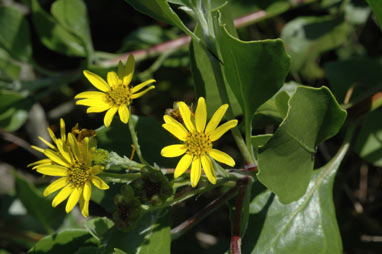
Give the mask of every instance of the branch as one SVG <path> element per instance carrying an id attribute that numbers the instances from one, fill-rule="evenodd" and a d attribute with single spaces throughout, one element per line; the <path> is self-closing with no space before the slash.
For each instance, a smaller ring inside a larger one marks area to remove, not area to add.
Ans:
<path id="1" fill-rule="evenodd" d="M 104 60 L 99 61 L 99 65 L 105 68 L 116 66 L 120 61 L 125 62 L 130 54 L 133 54 L 137 62 L 141 61 L 150 57 L 154 57 L 168 51 L 178 49 L 187 45 L 191 42 L 191 38 L 188 36 L 181 36 L 181 37 L 158 44 L 150 48 L 143 50 L 138 50 L 125 53 L 115 58 Z M 263 10 L 259 10 L 244 16 L 234 19 L 234 24 L 236 28 L 240 28 L 248 26 L 260 21 L 269 17 L 273 17 L 275 15 L 271 13 L 269 14 Z M 297 4 L 290 6 L 293 8 L 298 7 L 315 1 L 317 0 L 299 0 Z"/>

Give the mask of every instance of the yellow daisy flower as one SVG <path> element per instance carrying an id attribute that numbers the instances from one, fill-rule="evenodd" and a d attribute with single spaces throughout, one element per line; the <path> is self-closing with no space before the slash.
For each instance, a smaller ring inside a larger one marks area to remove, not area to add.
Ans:
<path id="1" fill-rule="evenodd" d="M 238 120 L 231 120 L 217 127 L 219 124 L 228 107 L 228 104 L 224 104 L 216 111 L 206 126 L 207 116 L 207 111 L 204 97 L 199 97 L 194 117 L 192 117 L 192 113 L 187 105 L 183 102 L 177 102 L 184 125 L 179 122 L 169 115 L 165 115 L 163 127 L 178 139 L 184 144 L 177 144 L 164 147 L 161 151 L 161 155 L 165 157 L 177 157 L 183 155 L 175 169 L 174 178 L 178 178 L 191 166 L 190 178 L 192 187 L 194 187 L 198 184 L 201 174 L 202 167 L 208 179 L 212 184 L 216 184 L 216 178 L 211 158 L 232 167 L 235 165 L 235 161 L 227 154 L 219 150 L 213 148 L 212 142 L 216 141 L 226 132 L 237 125 Z"/>
<path id="2" fill-rule="evenodd" d="M 31 167 L 41 174 L 61 177 L 49 185 L 44 191 L 42 195 L 47 196 L 61 189 L 52 201 L 52 206 L 55 207 L 68 198 L 65 209 L 68 214 L 78 202 L 80 202 L 80 208 L 83 216 L 88 217 L 89 213 L 88 208 L 91 195 L 91 182 L 98 188 L 104 190 L 110 188 L 101 178 L 96 175 L 103 171 L 103 167 L 98 165 L 92 166 L 93 155 L 95 148 L 95 143 L 90 141 L 88 137 L 83 138 L 80 143 L 72 133 L 65 134 L 65 124 L 62 118 L 60 122 L 61 138 L 57 138 L 49 127 L 48 129 L 54 144 L 51 143 L 40 137 L 40 139 L 49 147 L 45 149 L 34 146 L 31 147 L 43 153 L 48 158 L 29 164 L 28 167 Z"/>
<path id="3" fill-rule="evenodd" d="M 102 92 L 92 91 L 82 92 L 75 96 L 75 99 L 81 99 L 76 102 L 77 105 L 83 105 L 88 106 L 87 113 L 97 113 L 107 111 L 104 118 L 104 123 L 106 127 L 109 127 L 115 114 L 118 111 L 120 119 L 123 123 L 127 123 L 129 119 L 130 113 L 128 107 L 134 99 L 136 99 L 142 96 L 150 90 L 155 88 L 155 86 L 151 85 L 145 89 L 142 89 L 156 80 L 152 79 L 148 80 L 135 86 L 131 86 L 130 82 L 131 82 L 134 72 L 135 62 L 133 55 L 130 55 L 125 66 L 120 61 L 118 68 L 118 74 L 113 71 L 107 73 L 107 82 L 98 75 L 86 70 L 83 73 L 93 86 L 100 90 Z"/>

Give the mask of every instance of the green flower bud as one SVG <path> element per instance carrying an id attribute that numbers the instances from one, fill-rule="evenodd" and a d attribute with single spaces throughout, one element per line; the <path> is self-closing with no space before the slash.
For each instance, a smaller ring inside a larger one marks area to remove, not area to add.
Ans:
<path id="1" fill-rule="evenodd" d="M 166 201 L 167 198 L 173 194 L 173 190 L 168 180 L 162 173 L 160 170 L 156 170 L 148 167 L 146 167 L 141 170 L 142 177 L 134 181 L 132 185 L 138 197 L 142 203 L 149 203 L 153 205 L 159 205 Z"/>
<path id="2" fill-rule="evenodd" d="M 113 215 L 113 219 L 116 225 L 120 230 L 124 231 L 128 231 L 134 229 L 142 214 L 142 210 L 140 200 L 134 196 L 134 192 L 131 186 L 127 185 L 124 185 L 121 190 L 121 194 L 117 194 L 114 199 L 114 202 L 117 208 Z"/>
<path id="3" fill-rule="evenodd" d="M 107 150 L 101 149 L 96 149 L 94 152 L 93 156 L 93 160 L 94 164 L 101 165 L 105 166 L 107 162 L 109 157 L 109 152 Z"/>

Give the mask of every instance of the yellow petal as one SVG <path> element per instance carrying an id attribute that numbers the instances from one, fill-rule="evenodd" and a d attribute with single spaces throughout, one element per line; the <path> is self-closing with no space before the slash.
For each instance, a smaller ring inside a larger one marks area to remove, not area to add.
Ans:
<path id="1" fill-rule="evenodd" d="M 72 192 L 74 188 L 73 187 L 71 184 L 69 184 L 60 191 L 55 197 L 52 202 L 52 206 L 55 207 L 64 201 Z"/>
<path id="2" fill-rule="evenodd" d="M 190 176 L 191 184 L 192 187 L 196 187 L 200 179 L 201 173 L 201 161 L 199 157 L 195 157 L 192 163 L 191 172 Z"/>
<path id="3" fill-rule="evenodd" d="M 216 184 L 216 177 L 212 163 L 210 158 L 206 155 L 202 155 L 201 158 L 202 166 L 204 171 L 206 175 L 208 180 L 213 184 Z"/>
<path id="4" fill-rule="evenodd" d="M 104 190 L 109 189 L 109 187 L 100 177 L 96 176 L 92 176 L 91 180 L 94 185 L 99 189 Z"/>
<path id="5" fill-rule="evenodd" d="M 188 107 L 184 102 L 178 102 L 179 109 L 184 123 L 187 128 L 190 132 L 193 132 L 195 129 L 194 125 L 191 120 L 191 112 Z"/>
<path id="6" fill-rule="evenodd" d="M 98 165 L 93 166 L 90 170 L 90 171 L 93 176 L 98 174 L 102 172 L 104 168 L 105 167 Z"/>
<path id="7" fill-rule="evenodd" d="M 60 154 L 49 149 L 46 149 L 44 152 L 45 155 L 50 159 L 58 164 L 63 166 L 68 167 L 70 166 L 68 161 L 65 160 Z"/>
<path id="8" fill-rule="evenodd" d="M 49 128 L 47 129 L 50 135 L 53 142 L 56 143 L 57 138 L 56 137 L 53 131 Z"/>
<path id="9" fill-rule="evenodd" d="M 121 84 L 122 82 L 122 80 L 120 80 L 117 74 L 113 71 L 107 73 L 107 80 L 108 84 L 112 87 L 115 87 Z"/>
<path id="10" fill-rule="evenodd" d="M 80 151 L 79 145 L 77 140 L 73 134 L 74 133 L 68 133 L 68 142 L 70 146 L 73 153 L 77 160 L 79 160 L 80 156 L 81 156 Z"/>
<path id="11" fill-rule="evenodd" d="M 232 157 L 225 153 L 219 150 L 215 149 L 211 149 L 208 153 L 211 157 L 217 161 L 218 161 L 232 167 L 235 165 L 235 162 Z"/>
<path id="12" fill-rule="evenodd" d="M 216 112 L 214 114 L 207 125 L 205 132 L 207 134 L 208 134 L 212 131 L 216 129 L 225 113 L 228 108 L 228 104 L 223 104 L 225 105 L 220 106 Z"/>
<path id="13" fill-rule="evenodd" d="M 104 123 L 106 127 L 109 127 L 112 121 L 114 116 L 116 113 L 118 109 L 118 107 L 113 107 L 109 109 L 106 113 L 104 119 Z"/>
<path id="14" fill-rule="evenodd" d="M 131 96 L 131 99 L 135 99 L 140 97 L 147 93 L 149 91 L 155 88 L 156 87 L 152 85 L 152 86 L 149 87 L 142 91 L 137 93 L 133 93 Z"/>
<path id="15" fill-rule="evenodd" d="M 182 141 L 185 141 L 187 138 L 188 133 L 186 132 L 185 132 L 183 128 L 179 128 L 177 125 L 171 124 L 162 124 L 162 127 L 168 131 L 177 138 Z"/>
<path id="16" fill-rule="evenodd" d="M 89 201 L 85 201 L 82 195 L 80 198 L 80 208 L 81 212 L 84 217 L 88 217 L 89 215 Z"/>
<path id="17" fill-rule="evenodd" d="M 77 99 L 101 99 L 105 98 L 105 93 L 96 91 L 85 91 L 87 92 L 82 92 L 78 94 L 73 98 Z"/>
<path id="18" fill-rule="evenodd" d="M 83 189 L 83 193 L 82 194 L 84 195 L 82 195 L 85 201 L 89 201 L 91 196 L 91 185 L 89 181 L 85 182 Z"/>
<path id="19" fill-rule="evenodd" d="M 76 187 L 72 192 L 67 201 L 65 209 L 66 213 L 69 213 L 74 207 L 78 202 L 81 196 L 82 192 L 82 188 L 80 187 Z"/>
<path id="20" fill-rule="evenodd" d="M 68 169 L 64 167 L 57 165 L 48 165 L 44 166 L 40 166 L 35 170 L 38 172 L 45 175 L 54 176 L 67 176 L 68 172 L 67 174 Z"/>
<path id="21" fill-rule="evenodd" d="M 177 157 L 182 155 L 187 151 L 187 147 L 183 144 L 177 144 L 175 145 L 171 145 L 164 147 L 161 151 L 161 155 L 164 157 Z"/>
<path id="22" fill-rule="evenodd" d="M 93 99 L 83 99 L 76 101 L 76 104 L 79 105 L 87 106 L 91 107 L 103 105 L 110 105 L 108 104 L 102 100 L 95 99 L 91 98 Z"/>
<path id="23" fill-rule="evenodd" d="M 157 81 L 153 79 L 150 79 L 137 85 L 132 88 L 131 91 L 133 93 L 135 93 L 142 89 L 144 87 L 152 83 Z"/>
<path id="24" fill-rule="evenodd" d="M 89 107 L 86 112 L 89 113 L 98 113 L 103 112 L 110 109 L 112 106 L 106 103 L 103 104 Z"/>
<path id="25" fill-rule="evenodd" d="M 215 141 L 217 140 L 224 134 L 229 130 L 233 128 L 237 125 L 238 121 L 236 120 L 231 120 L 223 124 L 211 132 L 210 135 L 211 141 Z"/>
<path id="26" fill-rule="evenodd" d="M 185 133 L 186 136 L 188 133 L 187 129 L 184 126 L 184 125 L 179 122 L 172 117 L 168 115 L 164 115 L 164 119 L 165 123 L 170 124 L 176 125 L 179 128 Z"/>
<path id="27" fill-rule="evenodd" d="M 45 149 L 32 145 L 31 144 L 31 148 L 32 148 L 42 153 L 46 152 L 45 151 Z"/>
<path id="28" fill-rule="evenodd" d="M 62 141 L 65 142 L 66 140 L 66 136 L 65 123 L 63 119 L 61 117 L 60 120 L 60 132 Z"/>
<path id="29" fill-rule="evenodd" d="M 50 159 L 46 158 L 47 159 L 42 159 L 38 161 L 28 164 L 27 167 L 34 167 L 31 169 L 35 169 L 33 168 L 44 165 L 52 165 L 52 161 Z"/>
<path id="30" fill-rule="evenodd" d="M 56 149 L 56 147 L 51 144 L 51 143 L 47 141 L 43 138 L 39 136 L 38 138 L 45 144 L 50 148 L 52 149 Z"/>
<path id="31" fill-rule="evenodd" d="M 46 187 L 43 193 L 44 196 L 47 196 L 56 191 L 62 188 L 67 184 L 68 184 L 68 178 L 66 177 L 62 177 L 56 180 Z"/>
<path id="32" fill-rule="evenodd" d="M 121 121 L 126 124 L 128 122 L 130 114 L 128 109 L 126 105 L 124 104 L 122 105 L 120 105 L 120 107 L 118 109 L 119 116 Z"/>
<path id="33" fill-rule="evenodd" d="M 122 78 L 123 76 L 123 84 L 127 85 L 130 84 L 131 81 L 134 73 L 135 63 L 134 55 L 130 54 L 127 61 L 124 69 L 120 76 Z"/>
<path id="34" fill-rule="evenodd" d="M 207 112 L 205 100 L 203 97 L 200 97 L 198 101 L 198 104 L 195 113 L 195 119 L 196 129 L 200 132 L 204 131 L 204 129 L 206 125 L 207 116 Z"/>
<path id="35" fill-rule="evenodd" d="M 73 161 L 72 154 L 69 150 L 66 143 L 64 145 L 63 142 L 61 139 L 58 139 L 57 142 L 57 146 L 59 153 L 64 159 L 65 161 L 70 163 L 71 162 Z"/>
<path id="36" fill-rule="evenodd" d="M 186 154 L 180 159 L 180 160 L 177 165 L 174 172 L 174 177 L 175 179 L 182 175 L 189 167 L 192 161 L 193 157 L 192 155 Z"/>
<path id="37" fill-rule="evenodd" d="M 82 72 L 85 76 L 90 82 L 93 86 L 100 90 L 104 92 L 106 92 L 110 90 L 110 86 L 107 84 L 105 80 L 96 74 L 86 70 Z"/>

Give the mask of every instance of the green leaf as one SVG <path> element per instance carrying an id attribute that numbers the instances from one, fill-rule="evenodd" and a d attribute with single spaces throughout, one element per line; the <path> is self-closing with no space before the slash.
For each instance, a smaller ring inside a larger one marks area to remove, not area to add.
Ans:
<path id="1" fill-rule="evenodd" d="M 251 193 L 253 182 L 253 178 L 249 177 L 248 179 L 248 183 L 246 184 L 245 191 L 243 199 L 243 205 L 241 214 L 240 233 L 241 238 L 243 238 L 246 232 L 248 227 L 249 215 L 249 211 L 251 199 Z"/>
<path id="2" fill-rule="evenodd" d="M 317 254 L 324 253 L 338 254 L 343 253 L 341 238 L 337 223 L 333 198 L 333 184 L 336 173 L 350 145 L 347 144 L 342 147 L 327 165 L 313 172 L 308 188 L 305 194 L 302 198 L 295 202 L 285 205 L 272 193 L 268 190 L 265 190 L 253 199 L 250 205 L 250 219 L 247 233 L 243 240 L 242 249 L 243 253 L 259 254 L 300 254 L 313 253 Z"/>
<path id="3" fill-rule="evenodd" d="M 252 136 L 251 139 L 252 143 L 254 148 L 258 150 L 259 148 L 264 146 L 269 140 L 273 135 L 271 134 L 264 134 L 260 135 Z"/>
<path id="4" fill-rule="evenodd" d="M 47 232 L 58 226 L 65 216 L 65 212 L 61 209 L 57 208 L 53 208 L 51 204 L 51 200 L 44 197 L 40 191 L 23 177 L 15 172 L 15 180 L 16 194 L 23 204 L 27 210 L 29 214 L 33 215 L 44 227 Z"/>
<path id="5" fill-rule="evenodd" d="M 109 219 L 105 217 L 99 217 L 97 218 L 91 219 L 85 222 L 85 226 L 88 230 L 91 235 L 98 240 L 101 240 L 103 237 L 107 232 L 109 230 L 114 226 L 114 222 Z"/>
<path id="6" fill-rule="evenodd" d="M 303 87 L 298 87 L 289 102 L 289 109 L 287 115 L 275 133 L 265 145 L 259 149 L 257 154 L 259 170 L 258 177 L 261 183 L 277 194 L 282 203 L 289 203 L 299 199 L 305 193 L 311 178 L 314 164 L 314 156 L 317 145 L 336 134 L 341 127 L 346 117 L 346 111 L 341 108 L 328 88 L 324 87 L 319 88 Z"/>
<path id="7" fill-rule="evenodd" d="M 37 0 L 29 0 L 31 4 L 32 18 L 33 23 L 37 33 L 39 36 L 42 43 L 48 48 L 54 51 L 70 56 L 85 56 L 87 52 L 86 52 L 84 44 L 79 38 L 64 26 L 58 22 L 55 18 L 43 10 L 40 6 Z"/>
<path id="8" fill-rule="evenodd" d="M 348 27 L 344 21 L 343 17 L 337 17 L 333 18 L 332 16 L 316 17 L 298 17 L 287 23 L 282 32 L 281 37 L 285 42 L 289 53 L 291 57 L 291 72 L 302 74 L 306 79 L 324 78 L 324 73 L 318 64 L 318 57 L 324 52 L 335 48 L 345 43 L 348 38 L 347 33 Z"/>
<path id="9" fill-rule="evenodd" d="M 128 121 L 134 121 L 139 143 L 141 148 L 143 157 L 149 162 L 158 164 L 165 167 L 167 166 L 171 167 L 176 165 L 175 163 L 177 160 L 165 158 L 160 155 L 160 152 L 163 147 L 174 143 L 174 138 L 166 131 L 165 131 L 157 121 L 148 117 L 142 117 L 132 116 Z M 129 130 L 128 125 L 121 123 L 118 119 L 114 119 L 110 128 L 102 127 L 97 130 L 98 147 L 117 152 L 120 156 L 125 155 L 130 158 L 131 152 L 131 145 L 132 143 Z"/>
<path id="10" fill-rule="evenodd" d="M 370 6 L 373 12 L 377 18 L 380 28 L 381 30 L 382 28 L 382 2 L 379 0 L 366 0 Z"/>
<path id="11" fill-rule="evenodd" d="M 250 128 L 254 114 L 259 106 L 261 105 L 274 95 L 282 86 L 289 69 L 290 60 L 285 51 L 283 43 L 280 39 L 273 40 L 255 41 L 248 42 L 242 41 L 232 36 L 228 31 L 225 25 L 221 24 L 215 27 L 217 42 L 223 63 L 222 68 L 225 78 L 232 90 L 242 108 L 246 122 L 246 129 Z M 272 75 L 263 75 L 267 73 Z"/>
<path id="12" fill-rule="evenodd" d="M 0 79 L 10 81 L 14 80 L 18 80 L 20 75 L 21 69 L 20 65 L 17 64 L 8 53 L 7 51 L 2 48 L 0 48 Z"/>
<path id="13" fill-rule="evenodd" d="M 82 40 L 83 44 L 86 48 L 88 54 L 91 54 L 93 52 L 93 48 L 88 20 L 87 9 L 85 3 L 81 0 L 58 0 L 53 3 L 51 9 L 52 14 L 65 29 L 69 31 L 80 39 Z"/>
<path id="14" fill-rule="evenodd" d="M 376 166 L 382 167 L 382 127 L 382 111 L 381 109 L 368 113 L 364 118 L 362 126 L 360 130 L 354 147 L 354 151 L 362 158 Z"/>
<path id="15" fill-rule="evenodd" d="M 141 12 L 146 15 L 150 16 L 155 19 L 176 26 L 184 32 L 192 37 L 195 35 L 186 27 L 178 16 L 171 8 L 166 0 L 147 0 L 143 1 L 139 0 L 124 0 L 137 10 Z"/>
<path id="16" fill-rule="evenodd" d="M 28 253 L 39 254 L 63 254 L 74 253 L 81 248 L 88 247 L 92 247 L 96 246 L 96 241 L 86 230 L 80 229 L 75 229 L 71 230 L 65 230 L 61 232 L 50 235 L 41 239 L 33 248 L 28 251 Z"/>
<path id="17" fill-rule="evenodd" d="M 115 227 L 109 232 L 108 237 L 105 241 L 106 245 L 103 253 L 110 253 L 115 247 L 129 254 L 147 254 L 158 253 L 165 254 L 170 253 L 171 236 L 170 235 L 170 222 L 169 224 L 170 217 L 168 211 L 166 214 L 155 212 L 144 214 L 140 220 L 135 230 L 128 232 L 124 232 L 120 231 Z"/>
<path id="18" fill-rule="evenodd" d="M 382 85 L 382 72 L 381 74 L 382 65 L 381 61 L 376 59 L 364 58 L 351 58 L 349 59 L 329 62 L 324 65 L 325 72 L 330 84 L 334 94 L 339 101 L 343 101 L 345 97 L 348 90 L 353 86 L 352 98 L 362 97 L 365 93 Z"/>
<path id="19" fill-rule="evenodd" d="M 30 36 L 29 27 L 27 22 L 24 18 L 23 13 L 18 9 L 14 7 L 0 6 L 0 47 L 6 50 L 10 56 L 18 60 L 23 61 L 28 61 L 32 54 L 32 49 L 30 41 Z"/>
<path id="20" fill-rule="evenodd" d="M 224 103 L 222 103 L 212 67 L 208 56 L 209 52 L 206 51 L 204 47 L 200 45 L 196 40 L 192 40 L 190 47 L 190 53 L 191 69 L 194 81 L 194 86 L 197 97 L 205 97 L 209 116 L 210 116 Z M 242 112 L 239 104 L 229 85 L 225 84 L 231 104 L 229 105 L 231 106 L 235 116 L 242 114 Z M 228 30 L 236 36 L 237 34 L 236 30 L 233 24 L 232 19 L 229 19 L 225 10 L 228 8 L 223 8 L 222 17 L 226 21 Z M 197 36 L 202 36 L 202 31 L 198 26 L 194 32 Z"/>
<path id="21" fill-rule="evenodd" d="M 27 119 L 29 110 L 33 104 L 33 99 L 27 99 L 23 96 L 18 93 L 12 91 L 6 90 L 0 90 L 0 128 L 3 128 L 9 131 L 14 131 L 20 128 L 24 123 Z"/>

